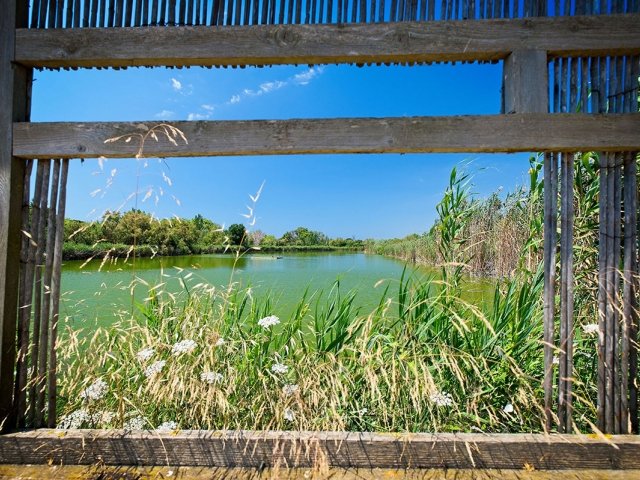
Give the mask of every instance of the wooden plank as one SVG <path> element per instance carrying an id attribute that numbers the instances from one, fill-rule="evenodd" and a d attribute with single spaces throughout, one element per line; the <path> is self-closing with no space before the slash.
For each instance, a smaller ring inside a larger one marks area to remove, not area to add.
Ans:
<path id="1" fill-rule="evenodd" d="M 63 465 L 0 465 L 0 480 L 29 479 L 77 480 L 96 479 L 125 479 L 150 480 L 178 478 L 182 480 L 256 480 L 263 479 L 296 480 L 308 478 L 315 480 L 364 480 L 387 479 L 422 480 L 554 480 L 560 478 L 567 480 L 618 480 L 640 478 L 640 470 L 546 470 L 542 471 L 479 469 L 388 469 L 354 468 L 350 469 L 336 468 L 311 469 L 305 468 L 258 468 L 190 467 L 181 467 L 178 472 L 173 466 L 151 467 L 109 466 L 99 465 L 91 466 Z"/>
<path id="2" fill-rule="evenodd" d="M 26 2 L 8 0 L 3 3 L 3 12 L 0 16 L 0 136 L 1 140 L 0 145 L 0 431 L 15 427 L 15 414 L 13 398 L 16 348 L 16 327 L 18 300 L 21 236 L 21 208 L 25 162 L 12 155 L 12 123 L 16 121 L 29 121 L 32 70 L 12 64 L 14 56 L 16 26 L 24 27 L 28 26 L 28 11 Z"/>
<path id="3" fill-rule="evenodd" d="M 504 60 L 503 73 L 503 113 L 547 113 L 549 108 L 547 55 L 546 51 L 534 50 L 518 50 L 513 52 Z"/>
<path id="4" fill-rule="evenodd" d="M 559 431 L 565 433 L 571 433 L 572 429 L 573 351 L 573 320 L 574 312 L 573 277 L 574 203 L 574 159 L 573 154 L 563 153 L 561 157 L 561 237 L 560 245 L 561 265 L 560 292 L 560 309 L 561 313 L 560 328 L 559 371 L 559 392 L 558 407 Z"/>
<path id="5" fill-rule="evenodd" d="M 557 186 L 558 182 L 557 165 L 557 157 L 555 153 L 546 153 L 544 157 L 544 211 L 543 250 L 544 272 L 543 301 L 543 340 L 544 362 L 544 375 L 543 379 L 545 431 L 550 433 L 552 425 L 552 415 L 554 374 L 555 332 L 555 289 L 556 267 L 557 233 Z"/>
<path id="6" fill-rule="evenodd" d="M 596 115 L 566 114 L 512 114 L 507 115 L 377 118 L 176 122 L 171 124 L 183 132 L 189 143 L 179 142 L 175 146 L 161 136 L 158 142 L 148 139 L 143 148 L 144 156 L 173 157 L 289 154 L 312 153 L 390 153 L 580 151 L 600 150 L 629 151 L 640 149 L 640 114 Z M 155 122 L 104 123 L 14 123 L 14 155 L 25 158 L 89 158 L 101 156 L 112 158 L 131 158 L 138 152 L 140 137 L 159 125 Z M 131 141 L 104 142 L 119 136 L 133 136 Z"/>
<path id="7" fill-rule="evenodd" d="M 154 465 L 223 467 L 295 467 L 336 466 L 348 468 L 477 468 L 523 469 L 526 464 L 537 470 L 582 468 L 589 469 L 634 469 L 640 467 L 640 438 L 636 436 L 616 436 L 609 439 L 600 439 L 584 436 L 529 434 L 390 434 L 335 432 L 224 431 L 126 432 L 119 430 L 38 430 L 0 436 L 0 464 L 125 465 L 139 466 Z"/>
<path id="8" fill-rule="evenodd" d="M 479 20 L 436 22 L 406 22 L 394 24 L 306 25 L 269 25 L 222 27 L 193 26 L 170 29 L 158 27 L 123 28 L 115 35 L 108 29 L 66 29 L 56 30 L 20 29 L 17 33 L 16 58 L 19 63 L 33 67 L 182 66 L 353 63 L 500 60 L 517 50 L 546 50 L 550 56 L 592 56 L 602 54 L 640 54 L 640 15 L 581 17 Z"/>

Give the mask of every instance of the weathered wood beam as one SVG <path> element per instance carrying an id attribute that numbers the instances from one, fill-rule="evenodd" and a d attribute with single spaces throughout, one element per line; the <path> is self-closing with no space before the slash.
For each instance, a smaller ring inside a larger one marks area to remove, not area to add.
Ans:
<path id="1" fill-rule="evenodd" d="M 163 479 L 198 480 L 259 480 L 263 479 L 296 480 L 311 478 L 315 480 L 372 480 L 387 479 L 422 480 L 556 480 L 619 480 L 640 478 L 640 470 L 609 470 L 579 469 L 567 470 L 483 469 L 427 469 L 331 468 L 310 469 L 306 468 L 259 468 L 237 467 L 230 468 L 220 467 L 181 467 L 177 472 L 174 466 L 133 467 L 129 466 L 88 465 L 0 465 L 0 480 L 28 479 L 49 480 L 114 479 L 126 479 L 131 478 L 141 480 Z"/>
<path id="2" fill-rule="evenodd" d="M 505 59 L 503 67 L 503 102 L 502 113 L 547 113 L 549 109 L 547 52 L 542 50 L 518 50 L 513 52 Z"/>
<path id="3" fill-rule="evenodd" d="M 568 114 L 513 114 L 503 115 L 431 117 L 360 118 L 284 120 L 174 122 L 170 124 L 183 132 L 189 144 L 178 138 L 175 145 L 159 134 L 157 142 L 148 135 L 143 146 L 143 156 L 172 157 L 293 154 L 374 153 L 513 152 L 544 151 L 632 151 L 640 149 L 640 114 L 596 115 Z M 140 150 L 140 137 L 159 125 L 156 121 L 126 123 L 14 123 L 14 155 L 25 158 L 89 158 L 101 156 L 112 158 L 131 158 Z M 115 137 L 122 137 L 120 141 L 104 142 Z"/>
<path id="4" fill-rule="evenodd" d="M 22 29 L 17 32 L 16 59 L 19 63 L 35 67 L 196 66 L 352 63 L 360 64 L 394 62 L 487 61 L 504 59 L 514 50 L 546 50 L 550 56 L 586 56 L 640 54 L 640 14 L 625 15 L 421 22 L 333 25 L 276 25 L 213 27 L 148 27 L 120 28 L 115 32 L 107 28 L 59 29 Z"/>
<path id="5" fill-rule="evenodd" d="M 25 162 L 12 155 L 12 122 L 29 120 L 31 84 L 32 73 L 30 69 L 13 64 L 14 56 L 16 26 L 26 26 L 28 6 L 27 2 L 8 0 L 3 3 L 0 19 L 0 431 L 15 428 L 15 412 L 13 398 L 15 361 L 16 357 L 16 325 L 17 317 L 21 235 L 21 210 Z"/>
<path id="6" fill-rule="evenodd" d="M 135 466 L 156 465 L 221 467 L 300 467 L 329 466 L 351 468 L 478 468 L 521 469 L 528 465 L 535 470 L 554 469 L 634 469 L 640 467 L 640 436 L 616 436 L 609 439 L 589 437 L 534 434 L 394 434 L 327 432 L 230 431 L 126 432 L 119 430 L 38 430 L 0 436 L 0 464 L 46 464 L 61 465 L 90 464 Z"/>

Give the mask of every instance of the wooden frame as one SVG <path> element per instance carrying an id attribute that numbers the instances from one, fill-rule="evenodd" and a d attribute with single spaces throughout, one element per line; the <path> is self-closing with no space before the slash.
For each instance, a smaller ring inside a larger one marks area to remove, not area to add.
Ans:
<path id="1" fill-rule="evenodd" d="M 640 436 L 617 436 L 610 439 L 571 435 L 512 434 L 393 434 L 326 432 L 181 431 L 171 432 L 135 432 L 96 430 L 61 431 L 57 430 L 39 430 L 0 436 L 0 463 L 83 465 L 95 464 L 148 466 L 156 465 L 216 467 L 303 467 L 326 466 L 346 468 L 453 468 L 460 469 L 479 468 L 502 469 L 571 469 L 575 467 L 597 469 L 640 469 Z"/>
<path id="2" fill-rule="evenodd" d="M 29 121 L 32 73 L 31 69 L 9 63 L 14 57 L 16 27 L 25 26 L 27 21 L 27 3 L 9 0 L 3 3 L 3 11 L 0 17 L 0 104 L 0 193 L 0 431 L 4 430 L 4 421 L 11 422 L 14 415 L 12 401 L 16 352 L 16 322 L 18 303 L 18 282 L 20 263 L 20 239 L 23 181 L 25 162 L 13 156 L 12 147 L 12 123 L 18 121 Z"/>
<path id="3" fill-rule="evenodd" d="M 640 116 L 635 114 L 601 115 L 522 113 L 524 114 L 469 116 L 296 120 L 171 122 L 172 126 L 181 130 L 187 138 L 188 145 L 178 139 L 176 146 L 161 137 L 157 142 L 148 137 L 144 145 L 144 156 L 165 157 L 213 156 L 321 153 L 390 153 L 457 152 L 582 151 L 605 149 L 612 151 L 627 151 L 640 149 Z M 135 156 L 140 148 L 138 135 L 147 133 L 158 122 L 133 122 L 129 123 L 15 123 L 14 128 L 14 155 L 24 158 L 89 158 L 93 157 L 124 158 Z M 108 138 L 125 137 L 120 141 L 105 143 Z M 127 136 L 132 136 L 131 142 L 124 142 Z"/>
<path id="4" fill-rule="evenodd" d="M 269 65 L 284 64 L 444 62 L 448 61 L 495 61 L 503 59 L 515 50 L 543 50 L 550 56 L 590 56 L 640 54 L 640 14 L 623 15 L 422 22 L 334 25 L 295 25 L 224 27 L 141 27 L 119 28 L 115 36 L 110 28 L 68 29 L 18 29 L 16 45 L 16 61 L 30 67 L 72 68 L 81 67 Z"/>

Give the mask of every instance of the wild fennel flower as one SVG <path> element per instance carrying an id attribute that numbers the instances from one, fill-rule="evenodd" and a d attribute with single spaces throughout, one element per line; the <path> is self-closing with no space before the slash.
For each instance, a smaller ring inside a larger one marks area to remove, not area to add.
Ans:
<path id="1" fill-rule="evenodd" d="M 149 347 L 142 350 L 137 353 L 136 356 L 139 361 L 144 362 L 148 360 L 155 354 L 155 350 L 154 349 Z"/>
<path id="2" fill-rule="evenodd" d="M 162 360 L 158 360 L 160 361 L 157 361 L 145 368 L 144 373 L 147 378 L 150 378 L 161 372 L 166 363 L 166 361 Z"/>
<path id="3" fill-rule="evenodd" d="M 264 329 L 268 329 L 273 326 L 277 325 L 280 323 L 280 319 L 276 316 L 275 315 L 271 315 L 258 320 L 258 325 L 264 328 Z"/>
<path id="4" fill-rule="evenodd" d="M 285 374 L 287 373 L 289 368 L 288 366 L 281 363 L 274 363 L 271 368 L 271 371 L 276 374 Z"/>
<path id="5" fill-rule="evenodd" d="M 95 382 L 81 392 L 80 397 L 86 400 L 99 400 L 104 397 L 108 389 L 107 383 L 101 379 L 97 379 Z"/>
<path id="6" fill-rule="evenodd" d="M 178 342 L 172 346 L 172 353 L 175 357 L 184 353 L 191 353 L 197 346 L 196 341 L 189 339 Z"/>
<path id="7" fill-rule="evenodd" d="M 430 399 L 436 406 L 441 407 L 447 407 L 453 405 L 453 399 L 450 393 L 437 391 L 430 395 Z"/>
<path id="8" fill-rule="evenodd" d="M 131 418 L 124 423 L 123 428 L 126 430 L 144 430 L 147 425 L 146 419 L 141 416 L 136 416 Z"/>
<path id="9" fill-rule="evenodd" d="M 156 431 L 161 432 L 167 432 L 174 431 L 178 429 L 178 424 L 174 421 L 168 421 L 164 422 L 155 429 Z"/>
<path id="10" fill-rule="evenodd" d="M 285 396 L 291 396 L 298 392 L 300 387 L 296 384 L 285 384 L 282 389 L 283 392 Z"/>
<path id="11" fill-rule="evenodd" d="M 208 384 L 212 384 L 221 382 L 223 380 L 223 376 L 222 374 L 218 372 L 206 371 L 207 372 L 202 372 L 200 376 L 201 381 L 202 381 Z"/>

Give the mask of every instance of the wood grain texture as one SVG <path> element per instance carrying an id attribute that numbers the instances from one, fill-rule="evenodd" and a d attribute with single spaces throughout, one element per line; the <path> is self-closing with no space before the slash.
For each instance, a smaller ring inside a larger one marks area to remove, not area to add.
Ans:
<path id="1" fill-rule="evenodd" d="M 93 464 L 143 466 L 159 465 L 223 467 L 308 467 L 329 466 L 351 468 L 477 468 L 522 469 L 527 465 L 537 470 L 554 469 L 640 469 L 640 438 L 636 436 L 616 436 L 606 440 L 588 437 L 533 434 L 387 434 L 330 432 L 224 431 L 134 432 L 95 430 L 38 430 L 0 436 L 0 464 L 36 464 L 89 465 Z"/>
<path id="2" fill-rule="evenodd" d="M 503 67 L 503 113 L 545 113 L 549 112 L 547 52 L 539 50 L 519 50 L 513 52 L 505 59 Z"/>
<path id="3" fill-rule="evenodd" d="M 11 428 L 15 425 L 15 411 L 13 407 L 14 372 L 16 351 L 16 329 L 20 265 L 21 227 L 21 210 L 25 162 L 12 156 L 12 123 L 16 121 L 29 121 L 31 77 L 32 73 L 29 69 L 12 64 L 14 56 L 16 26 L 25 27 L 29 24 L 27 10 L 15 0 L 8 0 L 2 3 L 2 13 L 0 17 L 0 140 L 0 211 L 0 430 Z"/>
<path id="4" fill-rule="evenodd" d="M 10 479 L 33 480 L 96 480 L 115 479 L 157 480 L 161 479 L 192 480 L 297 480 L 301 479 L 314 480 L 367 480 L 372 479 L 437 480 L 555 480 L 559 478 L 566 480 L 620 480 L 640 478 L 640 470 L 546 470 L 542 471 L 479 469 L 404 469 L 327 468 L 321 469 L 297 468 L 264 468 L 184 467 L 143 467 L 95 465 L 95 466 L 0 465 L 0 480 Z"/>
<path id="5" fill-rule="evenodd" d="M 365 118 L 233 121 L 175 122 L 170 124 L 183 132 L 189 143 L 178 142 L 175 146 L 161 136 L 157 142 L 148 137 L 143 148 L 143 156 L 169 157 L 255 155 L 275 154 L 471 152 L 586 151 L 594 150 L 629 151 L 640 149 L 640 114 L 598 115 L 562 114 L 513 114 L 505 115 L 431 117 Z M 138 136 L 144 134 L 159 123 L 153 122 L 125 123 L 14 123 L 14 155 L 26 158 L 89 158 L 103 156 L 110 158 L 132 158 L 140 147 Z M 133 140 L 104 143 L 107 139 L 131 135 Z"/>
<path id="6" fill-rule="evenodd" d="M 640 14 L 626 15 L 453 21 L 334 25 L 268 25 L 221 27 L 196 26 L 175 28 L 151 27 L 123 28 L 115 32 L 108 29 L 62 29 L 52 30 L 20 29 L 17 33 L 16 58 L 19 63 L 33 67 L 184 66 L 353 63 L 499 60 L 507 57 L 514 50 L 546 50 L 550 56 L 582 56 L 640 54 Z"/>

